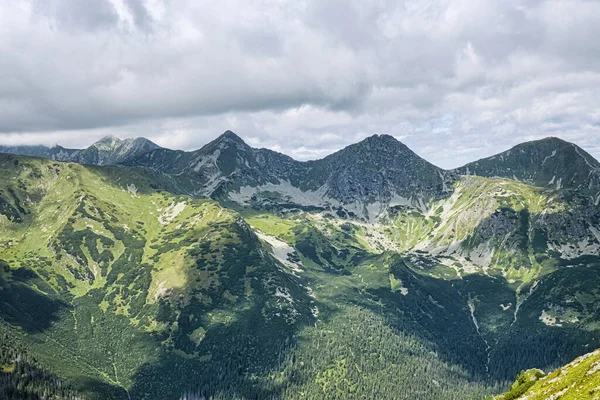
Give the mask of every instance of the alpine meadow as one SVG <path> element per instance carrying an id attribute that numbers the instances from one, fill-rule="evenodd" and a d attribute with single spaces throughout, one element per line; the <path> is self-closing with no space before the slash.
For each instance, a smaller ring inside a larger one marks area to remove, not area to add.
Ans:
<path id="1" fill-rule="evenodd" d="M 0 400 L 600 400 L 600 0 L 0 0 Z"/>
<path id="2" fill-rule="evenodd" d="M 318 161 L 300 162 L 270 150 L 252 148 L 230 130 L 196 152 L 169 151 L 142 139 L 122 141 L 110 136 L 77 153 L 59 148 L 11 147 L 0 155 L 1 273 L 2 394 L 5 398 L 100 399 L 398 399 L 482 399 L 507 389 L 522 369 L 552 370 L 600 346 L 600 163 L 576 145 L 553 138 L 521 144 L 509 151 L 449 172 L 433 166 L 391 136 L 375 135 Z M 592 368 L 590 390 L 600 385 L 600 373 Z"/>

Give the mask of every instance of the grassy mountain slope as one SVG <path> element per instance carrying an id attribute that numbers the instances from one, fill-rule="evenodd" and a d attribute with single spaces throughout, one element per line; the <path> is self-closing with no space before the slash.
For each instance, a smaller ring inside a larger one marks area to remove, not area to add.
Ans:
<path id="1" fill-rule="evenodd" d="M 366 398 L 476 399 L 498 390 L 521 369 L 555 367 L 599 345 L 600 211 L 591 196 L 577 192 L 533 187 L 516 181 L 472 176 L 458 177 L 431 172 L 432 181 L 419 178 L 426 166 L 415 168 L 410 157 L 388 167 L 396 175 L 405 167 L 417 174 L 404 183 L 385 176 L 375 176 L 387 153 L 372 149 L 393 138 L 373 138 L 334 159 L 321 177 L 330 189 L 349 190 L 364 201 L 359 208 L 311 203 L 304 197 L 313 192 L 290 174 L 289 163 L 272 163 L 276 153 L 251 148 L 232 134 L 219 138 L 191 163 L 190 153 L 178 152 L 173 156 L 188 168 L 184 174 L 176 164 L 167 170 L 118 166 L 94 167 L 0 154 L 0 261 L 0 328 L 60 377 L 91 398 L 135 399 L 224 398 Z M 411 201 L 379 202 L 399 187 L 409 189 L 416 178 L 424 188 Z M 216 201 L 196 198 L 207 183 L 221 191 Z M 248 201 L 232 201 L 231 195 L 251 183 L 253 192 Z M 166 165 L 165 150 L 155 150 L 142 157 Z M 309 172 L 302 162 L 296 176 Z"/>
<path id="2" fill-rule="evenodd" d="M 8 268 L 4 273 L 1 312 L 10 330 L 28 333 L 23 336 L 26 345 L 58 373 L 71 379 L 82 389 L 99 390 L 108 398 L 138 385 L 145 390 L 159 390 L 177 395 L 173 390 L 190 386 L 190 379 L 210 367 L 216 373 L 231 373 L 227 357 L 211 361 L 212 353 L 232 352 L 248 340 L 261 342 L 246 357 L 249 366 L 269 365 L 276 349 L 283 345 L 296 324 L 309 323 L 313 317 L 309 309 L 310 297 L 297 278 L 262 250 L 262 244 L 240 217 L 212 202 L 178 197 L 152 189 L 145 177 L 120 168 L 110 169 L 110 179 L 101 169 L 2 155 L 1 172 L 10 179 L 3 180 L 2 199 L 12 213 L 2 217 L 1 257 Z M 170 363 L 188 373 L 182 382 L 162 374 Z"/>
<path id="3" fill-rule="evenodd" d="M 497 400 L 509 400 L 526 399 L 530 400 L 555 399 L 573 400 L 596 399 L 600 398 L 600 349 L 579 357 L 568 364 L 546 375 L 539 369 L 523 371 L 518 377 L 508 393 L 494 397 Z"/>
<path id="4" fill-rule="evenodd" d="M 2 205 L 0 254 L 4 267 L 1 278 L 0 307 L 3 331 L 24 346 L 52 371 L 92 398 L 136 398 L 176 399 L 187 390 L 221 398 L 249 397 L 324 398 L 335 393 L 350 398 L 361 398 L 374 391 L 384 398 L 397 398 L 394 388 L 403 387 L 407 398 L 415 397 L 412 385 L 429 398 L 477 398 L 490 390 L 485 384 L 471 382 L 471 373 L 484 373 L 481 366 L 461 354 L 482 352 L 481 344 L 456 343 L 440 333 L 443 323 L 453 323 L 433 299 L 421 307 L 418 298 L 429 299 L 429 294 L 438 292 L 436 281 L 413 273 L 400 259 L 371 253 L 358 239 L 349 241 L 341 251 L 335 248 L 336 239 L 325 237 L 309 219 L 299 223 L 273 216 L 290 227 L 295 250 L 281 253 L 283 241 L 271 235 L 274 224 L 264 224 L 257 231 L 238 214 L 210 200 L 196 200 L 162 191 L 146 172 L 118 167 L 98 168 L 2 154 L 0 168 L 4 177 L 0 189 Z M 420 297 L 409 300 L 407 318 L 398 318 L 393 311 L 405 297 L 398 281 L 415 282 L 411 288 Z M 466 304 L 451 306 L 467 323 L 454 323 L 460 335 L 477 336 L 469 322 Z M 415 377 L 398 373 L 400 365 L 434 372 L 438 378 L 433 386 L 426 375 Z M 450 305 L 458 299 L 455 291 L 447 288 L 440 300 Z M 247 216 L 249 221 L 260 221 L 261 215 Z M 367 331 L 366 343 L 357 341 Z M 392 383 L 382 385 L 383 376 Z M 361 352 L 368 345 L 373 351 Z"/>

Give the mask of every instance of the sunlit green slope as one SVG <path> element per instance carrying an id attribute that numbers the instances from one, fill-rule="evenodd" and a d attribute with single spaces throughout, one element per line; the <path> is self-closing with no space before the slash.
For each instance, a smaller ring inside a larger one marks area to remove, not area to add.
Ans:
<path id="1" fill-rule="evenodd" d="M 568 364 L 546 375 L 539 369 L 523 371 L 518 377 L 516 382 L 511 386 L 511 390 L 505 394 L 496 396 L 494 400 L 515 400 L 519 399 L 536 400 L 558 399 L 565 400 L 575 400 L 596 399 L 600 398 L 600 349 L 579 357 Z"/>
<path id="2" fill-rule="evenodd" d="M 0 329 L 37 357 L 42 365 L 92 399 L 267 398 L 479 399 L 507 388 L 503 385 L 524 368 L 558 366 L 598 345 L 600 264 L 599 252 L 600 210 L 588 197 L 572 192 L 535 188 L 515 181 L 477 177 L 457 177 L 441 196 L 387 208 L 376 219 L 349 218 L 347 213 L 319 207 L 298 207 L 253 197 L 249 204 L 232 203 L 226 196 L 216 201 L 185 196 L 194 192 L 193 182 L 151 170 L 115 166 L 94 167 L 0 154 L 0 318 Z"/>
<path id="3" fill-rule="evenodd" d="M 131 389 L 153 393 L 156 398 L 192 387 L 194 377 L 238 374 L 227 355 L 245 349 L 246 362 L 252 369 L 276 361 L 277 351 L 288 339 L 293 326 L 312 322 L 310 297 L 300 280 L 263 250 L 263 245 L 240 216 L 212 202 L 179 197 L 153 189 L 146 176 L 122 168 L 100 169 L 20 157 L 1 156 L 0 166 L 3 179 L 0 191 L 3 207 L 0 256 L 3 264 L 0 312 L 6 324 L 3 329 L 11 335 L 21 331 L 24 343 L 48 365 L 83 388 L 122 398 Z"/>

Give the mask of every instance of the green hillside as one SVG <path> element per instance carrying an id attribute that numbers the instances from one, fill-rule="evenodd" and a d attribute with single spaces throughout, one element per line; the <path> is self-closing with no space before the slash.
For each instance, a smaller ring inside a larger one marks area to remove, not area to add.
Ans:
<path id="1" fill-rule="evenodd" d="M 103 170 L 42 160 L 2 156 L 2 174 L 11 178 L 3 180 L 2 201 L 8 211 L 3 217 L 1 242 L 3 264 L 1 312 L 9 333 L 22 332 L 23 343 L 47 365 L 85 390 L 100 391 L 103 397 L 122 397 L 137 384 L 172 394 L 175 388 L 186 388 L 193 376 L 201 376 L 210 365 L 211 374 L 237 373 L 226 357 L 211 361 L 212 353 L 235 352 L 238 345 L 250 351 L 247 361 L 250 365 L 270 364 L 289 338 L 294 326 L 312 322 L 308 293 L 293 275 L 279 266 L 262 249 L 262 245 L 246 223 L 237 214 L 224 209 L 214 202 L 179 197 L 152 189 L 146 177 L 117 168 Z M 293 306 L 280 292 L 295 296 Z M 174 375 L 163 372 L 172 368 L 182 369 Z M 256 340 L 261 347 L 248 348 Z"/>
<path id="2" fill-rule="evenodd" d="M 440 399 L 479 399 L 505 390 L 519 371 L 533 367 L 545 369 L 562 364 L 586 352 L 589 346 L 599 347 L 600 210 L 585 194 L 532 187 L 515 181 L 471 176 L 454 178 L 437 196 L 386 206 L 376 219 L 354 218 L 341 206 L 299 206 L 263 189 L 250 203 L 235 203 L 222 188 L 216 200 L 194 197 L 194 182 L 171 172 L 120 166 L 95 167 L 20 156 L 0 155 L 0 331 L 13 347 L 26 349 L 36 364 L 88 399 L 317 399 L 321 398 Z"/>
<path id="3" fill-rule="evenodd" d="M 519 399 L 538 400 L 552 399 L 575 400 L 596 399 L 600 398 L 600 349 L 580 357 L 549 374 L 545 374 L 540 370 L 530 370 L 524 371 L 520 374 L 508 393 L 496 396 L 494 400 L 515 400 Z"/>

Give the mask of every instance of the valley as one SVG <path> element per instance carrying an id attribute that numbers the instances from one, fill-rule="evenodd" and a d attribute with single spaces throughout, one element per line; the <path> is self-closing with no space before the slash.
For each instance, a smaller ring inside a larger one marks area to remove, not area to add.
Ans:
<path id="1" fill-rule="evenodd" d="M 518 162 L 503 154 L 451 172 L 432 165 L 389 135 L 375 135 L 318 161 L 300 162 L 270 150 L 252 148 L 230 130 L 195 152 L 181 152 L 146 144 L 142 147 L 104 140 L 101 158 L 59 161 L 47 153 L 0 154 L 0 332 L 12 348 L 22 349 L 84 399 L 317 399 L 321 398 L 442 399 L 479 399 L 506 391 L 521 371 L 535 368 L 549 371 L 600 347 L 600 164 L 576 145 L 552 139 L 520 145 Z"/>

